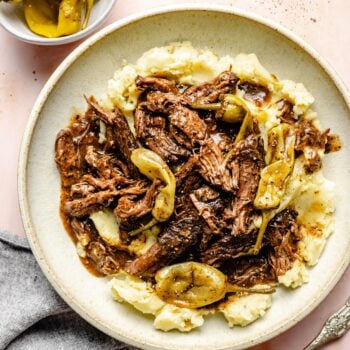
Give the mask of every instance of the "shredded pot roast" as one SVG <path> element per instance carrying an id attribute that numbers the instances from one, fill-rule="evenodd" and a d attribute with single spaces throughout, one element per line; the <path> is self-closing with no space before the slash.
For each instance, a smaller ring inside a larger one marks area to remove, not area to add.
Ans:
<path id="1" fill-rule="evenodd" d="M 237 97 L 236 88 L 244 92 L 244 98 L 259 106 L 269 102 L 268 88 L 247 82 L 240 82 L 233 72 L 225 71 L 211 81 L 192 86 L 182 86 L 169 78 L 137 76 L 136 82 L 140 95 L 134 115 L 134 133 L 130 128 L 127 119 L 119 109 L 108 111 L 98 104 L 93 97 L 87 98 L 88 108 L 84 114 L 74 116 L 70 125 L 58 133 L 55 147 L 56 161 L 62 180 L 61 216 L 74 241 L 79 244 L 81 260 L 90 271 L 98 275 L 111 275 L 122 269 L 133 275 L 153 278 L 158 270 L 167 265 L 191 261 L 204 263 L 221 270 L 232 284 L 248 288 L 258 283 L 274 282 L 290 268 L 297 257 L 297 243 L 300 238 L 297 221 L 298 214 L 293 207 L 288 207 L 272 216 L 271 209 L 278 207 L 295 159 L 303 155 L 306 159 L 306 173 L 313 173 L 321 168 L 320 152 L 337 150 L 338 139 L 327 130 L 322 133 L 310 120 L 294 118 L 292 104 L 284 99 L 278 102 L 281 124 L 269 137 L 268 150 L 264 147 L 258 124 L 251 114 L 243 99 Z M 120 245 L 113 245 L 99 235 L 89 215 L 107 208 L 113 213 L 119 225 Z M 135 255 L 128 248 L 143 231 L 156 225 L 159 229 L 157 240 L 143 254 Z M 276 182 L 266 185 L 271 178 Z M 273 171 L 279 175 L 274 179 Z"/>

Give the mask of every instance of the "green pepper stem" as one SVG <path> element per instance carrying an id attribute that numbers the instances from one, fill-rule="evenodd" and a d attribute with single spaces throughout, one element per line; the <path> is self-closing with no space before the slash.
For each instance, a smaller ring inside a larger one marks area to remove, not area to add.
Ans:
<path id="1" fill-rule="evenodd" d="M 135 230 L 131 231 L 128 233 L 130 236 L 134 236 L 144 231 L 149 229 L 158 223 L 158 219 L 157 221 L 154 217 L 153 219 L 149 221 L 146 225 L 142 226 L 139 228 Z"/>
<path id="2" fill-rule="evenodd" d="M 252 127 L 252 118 L 250 112 L 247 112 L 242 123 L 238 134 L 235 139 L 234 143 L 234 147 L 238 142 L 244 139 L 247 131 L 247 129 Z"/>
<path id="3" fill-rule="evenodd" d="M 222 108 L 222 104 L 220 103 L 213 103 L 203 104 L 199 104 L 193 103 L 195 104 L 191 104 L 191 106 L 193 109 L 208 110 L 212 110 L 216 111 L 221 109 Z"/>
<path id="4" fill-rule="evenodd" d="M 235 259 L 244 256 L 258 255 L 260 251 L 262 244 L 263 238 L 268 224 L 272 217 L 270 212 L 268 211 L 263 211 L 262 214 L 262 221 L 258 234 L 256 241 L 253 247 L 248 250 L 249 251 L 239 253 L 232 257 L 232 259 Z"/>
<path id="5" fill-rule="evenodd" d="M 275 292 L 277 290 L 273 287 L 255 288 L 248 288 L 235 285 L 231 284 L 229 284 L 228 283 L 226 292 L 229 293 L 241 293 L 239 292 L 245 293 L 249 293 L 266 294 L 270 294 Z"/>
<path id="6" fill-rule="evenodd" d="M 251 251 L 252 256 L 253 255 L 255 255 L 259 254 L 261 248 L 264 235 L 268 224 L 271 218 L 271 216 L 269 212 L 263 211 L 262 214 L 262 221 L 255 244 Z"/>

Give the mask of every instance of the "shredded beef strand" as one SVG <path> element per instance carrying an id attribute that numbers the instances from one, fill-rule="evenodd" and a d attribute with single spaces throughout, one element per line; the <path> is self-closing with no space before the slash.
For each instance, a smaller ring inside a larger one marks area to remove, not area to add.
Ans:
<path id="1" fill-rule="evenodd" d="M 128 187 L 117 189 L 113 180 L 116 179 L 106 180 L 96 179 L 86 174 L 83 178 L 84 182 L 77 184 L 72 188 L 71 193 L 73 195 L 77 193 L 82 194 L 83 198 L 69 199 L 64 203 L 63 211 L 69 216 L 74 217 L 82 217 L 108 207 L 120 196 L 135 196 L 146 192 L 145 185 L 145 181 L 141 180 L 136 181 L 130 179 Z M 93 186 L 96 192 L 92 192 L 91 190 Z M 95 186 L 100 184 L 100 187 Z M 89 191 L 86 191 L 86 186 Z"/>
<path id="2" fill-rule="evenodd" d="M 136 134 L 139 139 L 144 140 L 151 136 L 151 133 L 149 129 L 156 128 L 165 129 L 165 118 L 161 116 L 153 114 L 148 108 L 147 103 L 141 102 L 136 108 L 134 116 L 134 123 Z"/>
<path id="3" fill-rule="evenodd" d="M 224 215 L 224 219 L 227 223 L 232 222 L 231 234 L 227 234 L 211 245 L 207 250 L 202 253 L 202 259 L 205 263 L 216 266 L 220 266 L 224 262 L 229 259 L 233 259 L 248 251 L 254 244 L 256 240 L 258 230 L 254 223 L 259 214 L 254 209 L 253 202 L 258 184 L 260 179 L 260 172 L 264 165 L 264 151 L 261 139 L 252 134 L 245 139 L 237 143 L 237 144 L 230 156 L 231 162 L 238 165 L 238 171 L 239 175 L 238 188 L 236 195 L 232 201 L 232 208 L 225 211 Z"/>
<path id="4" fill-rule="evenodd" d="M 279 118 L 280 118 L 282 122 L 286 123 L 291 124 L 293 125 L 296 121 L 293 110 L 293 104 L 290 102 L 284 99 L 282 99 L 276 103 L 279 110 Z"/>
<path id="5" fill-rule="evenodd" d="M 136 167 L 131 160 L 131 155 L 132 151 L 139 147 L 139 145 L 131 131 L 127 121 L 125 117 L 119 109 L 117 108 L 112 112 L 104 109 L 95 101 L 93 97 L 90 97 L 87 101 L 92 108 L 94 108 L 100 119 L 105 123 L 109 125 L 113 126 L 115 140 L 118 148 L 123 157 L 127 164 L 130 174 L 133 178 L 138 179 L 140 175 Z"/>
<path id="6" fill-rule="evenodd" d="M 328 135 L 330 130 L 328 129 L 323 132 L 316 128 L 311 120 L 302 119 L 297 123 L 295 125 L 295 131 L 296 137 L 295 150 L 303 152 L 306 160 L 305 165 L 305 169 L 308 174 L 314 173 L 321 169 L 322 165 L 322 153 L 325 151 L 328 138 Z"/>
<path id="7" fill-rule="evenodd" d="M 232 161 L 234 164 L 238 164 L 239 180 L 239 187 L 237 194 L 232 203 L 232 210 L 226 212 L 226 218 L 233 220 L 232 232 L 231 234 L 236 236 L 248 233 L 254 219 L 254 208 L 253 203 L 260 178 L 260 173 L 265 165 L 264 154 L 264 150 L 262 140 L 254 135 L 251 135 L 238 143 L 231 155 Z"/>
<path id="8" fill-rule="evenodd" d="M 219 193 L 213 189 L 206 185 L 196 190 L 190 194 L 190 198 L 194 206 L 197 210 L 200 217 L 202 217 L 208 226 L 212 234 L 220 234 L 226 225 L 222 218 L 222 213 L 226 205 L 225 201 L 221 198 Z"/>
<path id="9" fill-rule="evenodd" d="M 271 219 L 266 231 L 264 244 L 266 244 L 270 247 L 269 252 L 269 261 L 277 276 L 282 275 L 291 268 L 294 261 L 299 257 L 297 253 L 297 243 L 301 238 L 298 232 L 298 227 L 296 220 L 298 213 L 292 209 L 286 209 Z"/>
<path id="10" fill-rule="evenodd" d="M 185 135 L 186 135 L 193 145 L 201 141 L 205 138 L 206 134 L 206 130 L 207 128 L 205 122 L 199 117 L 198 113 L 185 107 L 181 105 L 177 105 L 169 116 L 170 123 L 181 131 Z"/>
<path id="11" fill-rule="evenodd" d="M 203 252 L 201 258 L 202 262 L 215 267 L 220 267 L 224 262 L 228 260 L 232 260 L 237 258 L 248 251 L 255 243 L 257 236 L 257 231 L 254 231 L 249 234 L 242 235 L 238 236 L 233 236 L 229 234 L 225 235 L 217 241 L 213 242 L 208 249 Z"/>
<path id="12" fill-rule="evenodd" d="M 138 200 L 137 195 L 128 194 L 123 196 L 118 200 L 118 204 L 114 211 L 115 216 L 122 222 L 132 221 L 140 218 L 151 212 L 154 204 L 154 200 L 158 192 L 158 187 L 160 183 L 160 180 L 156 179 L 148 189 L 143 198 L 139 199 Z"/>
<path id="13" fill-rule="evenodd" d="M 66 214 L 73 217 L 82 217 L 107 207 L 111 204 L 119 192 L 115 190 L 103 190 L 105 191 L 100 191 L 96 193 L 89 193 L 86 197 L 79 199 L 75 199 L 66 201 L 63 209 Z"/>
<path id="14" fill-rule="evenodd" d="M 71 198 L 80 198 L 85 197 L 90 194 L 98 192 L 104 190 L 109 190 L 113 191 L 116 190 L 116 186 L 121 184 L 125 185 L 126 184 L 131 184 L 135 181 L 133 180 L 120 177 L 115 177 L 111 179 L 96 178 L 91 175 L 87 174 L 83 175 L 79 181 L 71 186 L 70 192 Z"/>
<path id="15" fill-rule="evenodd" d="M 168 114 L 172 112 L 176 106 L 181 105 L 179 104 L 185 105 L 189 105 L 190 103 L 188 99 L 183 95 L 176 94 L 167 92 L 167 93 L 160 92 L 148 92 L 146 100 L 147 100 L 146 104 L 149 111 L 156 113 Z"/>
<path id="16" fill-rule="evenodd" d="M 277 281 L 275 273 L 269 262 L 266 252 L 262 252 L 259 256 L 247 256 L 239 258 L 227 264 L 223 267 L 223 270 L 228 277 L 230 283 L 244 287 L 251 287 L 257 284 L 275 282 Z"/>
<path id="17" fill-rule="evenodd" d="M 137 87 L 140 91 L 151 90 L 159 91 L 167 93 L 171 93 L 175 94 L 179 93 L 179 92 L 174 82 L 171 81 L 165 78 L 156 77 L 148 76 L 150 77 L 145 77 L 137 76 L 135 82 Z"/>
<path id="18" fill-rule="evenodd" d="M 115 156 L 111 154 L 107 154 L 102 152 L 97 151 L 93 146 L 88 146 L 86 152 L 85 159 L 89 166 L 95 170 L 100 177 L 106 179 L 115 178 L 126 179 L 125 176 L 129 174 L 124 174 L 123 169 L 119 167 L 120 162 L 118 162 Z"/>
<path id="19" fill-rule="evenodd" d="M 190 151 L 192 151 L 192 143 L 190 138 L 182 131 L 179 128 L 172 124 L 170 124 L 169 127 L 169 132 L 171 136 L 177 143 L 177 144 L 181 145 L 185 148 Z"/>
<path id="20" fill-rule="evenodd" d="M 205 104 L 217 102 L 222 94 L 229 93 L 233 93 L 235 90 L 235 86 L 238 80 L 234 73 L 230 71 L 225 71 L 217 77 L 211 81 L 189 87 L 187 90 L 185 90 L 183 95 L 192 103 L 201 104 Z"/>
<path id="21" fill-rule="evenodd" d="M 156 116 L 147 109 L 147 103 L 140 103 L 136 109 L 134 118 L 135 122 L 135 127 L 136 133 L 141 142 L 142 142 L 149 148 L 163 158 L 166 162 L 176 162 L 180 159 L 190 155 L 189 151 L 185 148 L 179 145 L 171 135 L 165 128 L 165 119 L 160 116 Z"/>
<path id="22" fill-rule="evenodd" d="M 68 187 L 78 180 L 82 174 L 82 170 L 79 158 L 78 153 L 77 147 L 74 142 L 74 137 L 71 130 L 69 128 L 65 128 L 59 132 L 56 138 L 55 149 L 55 159 L 56 163 L 61 175 L 62 183 L 64 187 Z"/>
<path id="23" fill-rule="evenodd" d="M 146 139 L 145 143 L 147 147 L 159 155 L 167 162 L 174 163 L 178 162 L 181 158 L 186 158 L 191 154 L 188 150 L 183 147 L 178 145 L 174 139 L 163 129 L 157 128 L 153 128 L 155 129 L 150 130 L 150 136 Z"/>
<path id="24" fill-rule="evenodd" d="M 203 178 L 214 186 L 219 187 L 226 191 L 231 192 L 236 192 L 238 185 L 238 178 L 237 167 L 231 167 L 225 158 L 223 154 L 217 145 L 212 138 L 207 138 L 203 143 L 200 149 L 198 161 L 199 171 Z"/>
<path id="25" fill-rule="evenodd" d="M 145 254 L 135 259 L 131 264 L 126 267 L 127 272 L 134 275 L 139 275 L 144 273 L 153 269 L 156 270 L 170 263 L 182 254 L 190 247 L 197 243 L 200 234 L 201 228 L 198 217 L 194 209 L 187 205 L 182 211 L 167 223 L 162 234 L 158 239 Z"/>

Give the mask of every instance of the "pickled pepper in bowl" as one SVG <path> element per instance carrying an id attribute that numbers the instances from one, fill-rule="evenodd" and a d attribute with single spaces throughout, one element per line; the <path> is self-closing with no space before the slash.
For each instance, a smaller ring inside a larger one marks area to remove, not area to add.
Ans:
<path id="1" fill-rule="evenodd" d="M 30 30 L 36 34 L 49 38 L 55 38 L 73 34 L 86 28 L 90 16 L 94 1 L 92 0 L 23 0 L 24 12 L 25 19 Z"/>

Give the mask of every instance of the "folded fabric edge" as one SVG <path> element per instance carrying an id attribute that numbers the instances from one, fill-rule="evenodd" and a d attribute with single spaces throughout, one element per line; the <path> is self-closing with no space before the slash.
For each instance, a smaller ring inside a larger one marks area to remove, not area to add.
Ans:
<path id="1" fill-rule="evenodd" d="M 16 248 L 21 248 L 26 250 L 30 250 L 30 247 L 28 241 L 26 237 L 21 237 L 16 234 L 11 233 L 5 230 L 0 230 L 0 241 L 7 243 Z"/>

